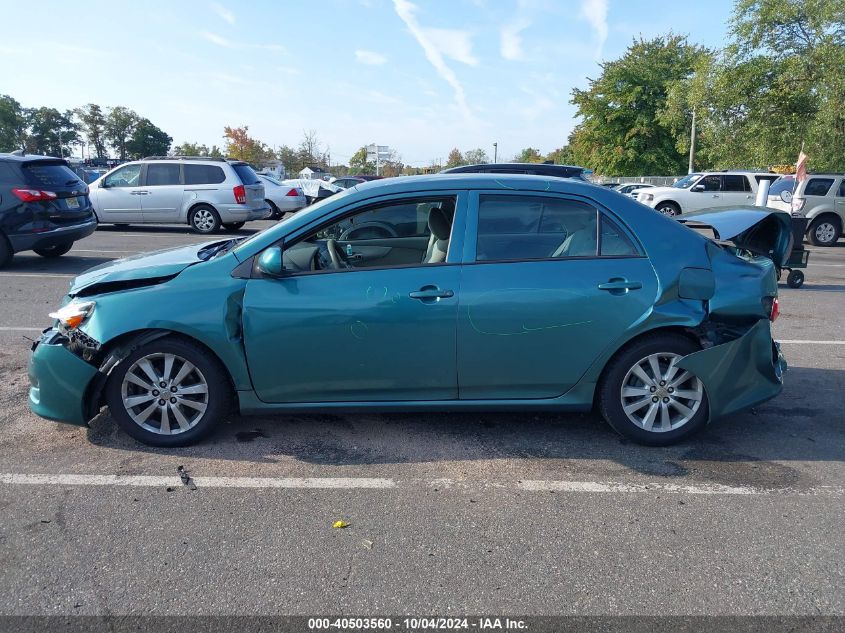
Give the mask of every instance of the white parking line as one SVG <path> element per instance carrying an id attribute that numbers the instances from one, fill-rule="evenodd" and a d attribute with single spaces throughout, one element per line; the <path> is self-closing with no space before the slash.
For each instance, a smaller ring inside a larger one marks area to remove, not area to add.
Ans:
<path id="1" fill-rule="evenodd" d="M 804 489 L 790 488 L 766 489 L 747 486 L 729 486 L 717 484 L 630 483 L 612 482 L 527 480 L 519 481 L 451 480 L 397 480 L 381 478 L 330 478 L 216 477 L 197 476 L 192 479 L 199 489 L 432 489 L 499 489 L 532 492 L 549 492 L 603 494 L 664 494 L 758 496 L 786 495 L 805 496 L 845 496 L 845 488 L 826 486 Z M 178 476 L 144 475 L 29 474 L 0 474 L 0 485 L 74 486 L 180 487 L 182 483 Z"/>
<path id="2" fill-rule="evenodd" d="M 143 251 L 109 250 L 104 250 L 82 249 L 74 249 L 69 252 L 73 254 L 80 253 L 87 253 L 110 254 L 137 254 Z"/>
<path id="3" fill-rule="evenodd" d="M 16 327 L 0 326 L 0 332 L 42 332 L 45 328 L 29 327 Z"/>
<path id="4" fill-rule="evenodd" d="M 16 273 L 0 272 L 0 277 L 29 277 L 48 278 L 52 278 L 71 279 L 77 275 L 67 274 L 39 273 Z"/>
<path id="5" fill-rule="evenodd" d="M 775 339 L 778 343 L 785 344 L 800 344 L 823 345 L 845 345 L 845 341 L 837 340 L 801 340 L 779 339 Z"/>

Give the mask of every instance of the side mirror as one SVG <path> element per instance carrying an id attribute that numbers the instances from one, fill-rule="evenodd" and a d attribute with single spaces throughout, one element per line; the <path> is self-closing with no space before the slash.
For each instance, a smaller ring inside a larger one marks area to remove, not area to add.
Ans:
<path id="1" fill-rule="evenodd" d="M 110 186 L 107 182 L 107 181 L 105 178 L 99 183 L 99 187 L 102 188 L 109 188 Z"/>
<path id="2" fill-rule="evenodd" d="M 694 185 L 691 189 L 691 191 L 696 192 L 703 192 L 705 189 L 704 185 L 700 184 L 696 184 L 698 185 Z"/>
<path id="3" fill-rule="evenodd" d="M 279 246 L 274 246 L 267 249 L 260 254 L 256 263 L 256 270 L 263 275 L 276 278 L 284 276 L 283 256 L 283 249 Z"/>

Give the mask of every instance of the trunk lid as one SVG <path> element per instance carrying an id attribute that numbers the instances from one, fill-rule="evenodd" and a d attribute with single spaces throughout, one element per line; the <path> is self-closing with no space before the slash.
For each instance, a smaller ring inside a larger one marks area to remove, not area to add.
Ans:
<path id="1" fill-rule="evenodd" d="M 783 268 L 793 247 L 793 238 L 790 215 L 784 212 L 760 207 L 744 206 L 704 210 L 684 215 L 677 219 L 691 228 L 711 228 L 717 241 L 731 243 L 738 248 L 756 255 L 761 255 L 771 259 L 777 268 Z"/>

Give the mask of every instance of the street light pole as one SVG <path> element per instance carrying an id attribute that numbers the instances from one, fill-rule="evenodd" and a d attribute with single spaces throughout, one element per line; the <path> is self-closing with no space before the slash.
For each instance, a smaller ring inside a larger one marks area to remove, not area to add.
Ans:
<path id="1" fill-rule="evenodd" d="M 497 163 L 497 142 L 495 142 L 493 143 L 494 153 L 494 159 L 493 164 Z"/>
<path id="2" fill-rule="evenodd" d="M 688 174 L 692 174 L 694 170 L 695 151 L 696 139 L 696 112 L 693 108 L 691 129 L 690 146 L 689 160 L 688 169 Z"/>

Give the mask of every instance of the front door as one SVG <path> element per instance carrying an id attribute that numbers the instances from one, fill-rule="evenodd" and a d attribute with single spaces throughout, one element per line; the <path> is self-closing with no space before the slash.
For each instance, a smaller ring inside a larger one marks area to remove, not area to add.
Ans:
<path id="1" fill-rule="evenodd" d="M 744 175 L 736 174 L 732 175 L 728 174 L 722 176 L 721 196 L 719 206 L 731 206 L 754 205 L 754 198 L 748 178 Z"/>
<path id="2" fill-rule="evenodd" d="M 684 212 L 690 212 L 712 207 L 716 207 L 721 205 L 721 177 L 718 175 L 706 175 L 699 180 L 691 189 L 684 206 Z"/>
<path id="3" fill-rule="evenodd" d="M 468 219 L 469 226 L 477 226 L 474 252 L 470 229 L 466 259 L 475 258 L 475 263 L 464 264 L 458 322 L 458 365 L 460 399 L 533 399 L 558 397 L 574 386 L 592 363 L 612 343 L 649 311 L 657 291 L 656 276 L 647 258 L 641 254 L 633 238 L 615 220 L 584 201 L 531 194 L 498 194 L 480 194 Z"/>
<path id="4" fill-rule="evenodd" d="M 96 191 L 96 209 L 99 220 L 106 223 L 126 223 L 142 221 L 141 199 L 145 192 L 141 185 L 142 164 L 131 164 L 122 167 L 106 176 Z"/>
<path id="5" fill-rule="evenodd" d="M 457 399 L 456 329 L 460 268 L 449 248 L 457 195 L 390 201 L 367 207 L 285 243 L 285 275 L 279 278 L 257 278 L 249 280 L 245 292 L 243 322 L 246 353 L 253 385 L 261 401 L 279 403 L 447 400 Z M 430 235 L 428 215 L 437 214 L 436 236 Z"/>
<path id="6" fill-rule="evenodd" d="M 147 165 L 144 190 L 148 193 L 142 196 L 142 212 L 144 222 L 181 222 L 180 215 L 184 193 L 184 187 L 181 177 L 181 169 L 179 163 L 167 163 L 151 162 Z"/>

